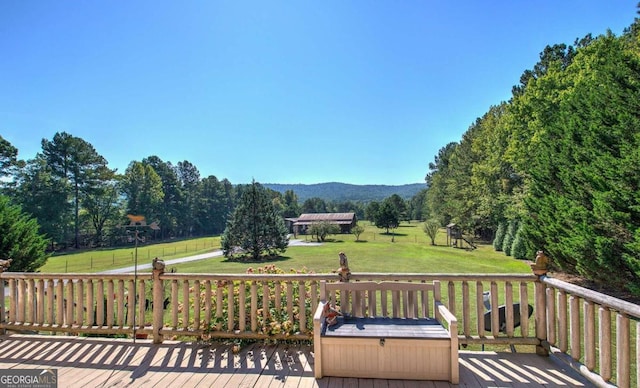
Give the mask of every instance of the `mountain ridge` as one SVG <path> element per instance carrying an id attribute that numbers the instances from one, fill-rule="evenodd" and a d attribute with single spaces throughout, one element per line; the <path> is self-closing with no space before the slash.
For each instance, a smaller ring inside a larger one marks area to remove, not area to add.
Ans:
<path id="1" fill-rule="evenodd" d="M 422 183 L 414 183 L 399 185 L 386 185 L 380 184 L 360 185 L 337 182 L 323 182 L 325 183 L 305 184 L 291 184 L 267 183 L 262 185 L 268 188 L 283 193 L 288 190 L 292 190 L 298 197 L 299 204 L 308 199 L 317 197 L 327 201 L 333 201 L 342 202 L 347 201 L 362 202 L 381 201 L 394 194 L 398 194 L 402 198 L 406 200 L 410 199 L 421 190 L 426 189 L 426 184 Z"/>

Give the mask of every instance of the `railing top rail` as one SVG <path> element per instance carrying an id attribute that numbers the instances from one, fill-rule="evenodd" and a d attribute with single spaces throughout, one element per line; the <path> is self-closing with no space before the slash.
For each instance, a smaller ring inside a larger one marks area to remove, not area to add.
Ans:
<path id="1" fill-rule="evenodd" d="M 375 280 L 380 281 L 431 281 L 435 280 L 446 281 L 480 281 L 484 282 L 501 281 L 527 282 L 536 280 L 537 276 L 526 274 L 483 274 L 461 273 L 390 273 L 358 272 L 351 275 L 351 281 Z M 168 273 L 161 274 L 161 279 L 166 280 L 176 279 L 189 280 L 238 280 L 265 281 L 277 279 L 284 281 L 296 281 L 325 280 L 329 281 L 338 280 L 338 275 L 334 273 L 307 273 L 303 274 L 297 273 L 275 274 L 254 273 L 250 274 L 244 273 Z M 58 279 L 65 280 L 90 279 L 94 280 L 103 279 L 117 279 L 130 280 L 134 278 L 134 273 L 122 273 L 118 274 L 104 273 L 37 273 L 5 272 L 0 274 L 1 279 Z M 137 273 L 138 279 L 147 280 L 153 278 L 150 272 Z"/>
<path id="2" fill-rule="evenodd" d="M 29 272 L 25 273 L 21 272 L 5 272 L 0 274 L 0 279 L 18 279 L 27 280 L 31 279 L 36 280 L 40 279 L 45 280 L 53 279 L 54 280 L 76 280 L 80 279 L 85 280 L 91 279 L 92 280 L 103 280 L 107 279 L 118 280 L 132 280 L 136 277 L 141 280 L 148 280 L 152 279 L 152 273 L 139 273 L 137 274 L 131 273 L 107 274 L 103 273 L 35 273 Z"/>
<path id="3" fill-rule="evenodd" d="M 542 276 L 541 281 L 546 284 L 555 288 L 577 296 L 603 306 L 620 312 L 626 314 L 635 318 L 640 319 L 640 306 L 602 293 L 569 283 L 550 277 Z"/>

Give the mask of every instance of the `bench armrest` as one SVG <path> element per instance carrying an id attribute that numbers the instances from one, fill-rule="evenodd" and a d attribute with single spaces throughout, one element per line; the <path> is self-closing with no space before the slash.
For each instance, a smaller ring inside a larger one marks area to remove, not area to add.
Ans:
<path id="1" fill-rule="evenodd" d="M 324 314 L 324 309 L 327 302 L 323 301 L 320 301 L 317 307 L 313 317 L 313 322 L 318 321 L 322 322 L 322 321 Z"/>
<path id="2" fill-rule="evenodd" d="M 313 327 L 314 345 L 315 361 L 314 374 L 315 378 L 323 378 L 322 367 L 322 358 L 321 353 L 322 349 L 321 342 L 321 333 L 323 328 L 324 322 L 324 312 L 325 306 L 328 302 L 324 301 L 320 301 L 314 314 L 313 319 Z"/>
<path id="3" fill-rule="evenodd" d="M 440 302 L 436 302 L 437 314 L 446 322 L 449 331 L 452 336 L 457 336 L 457 319 L 448 309 L 445 305 Z"/>

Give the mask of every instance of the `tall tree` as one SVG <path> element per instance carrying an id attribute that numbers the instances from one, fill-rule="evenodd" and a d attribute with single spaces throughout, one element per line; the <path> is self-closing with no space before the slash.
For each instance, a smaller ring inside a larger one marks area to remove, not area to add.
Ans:
<path id="1" fill-rule="evenodd" d="M 181 185 L 182 197 L 180 213 L 178 220 L 179 226 L 184 236 L 191 236 L 195 233 L 199 233 L 201 227 L 201 223 L 197 216 L 198 208 L 201 198 L 200 174 L 196 166 L 186 160 L 177 163 L 177 169 L 179 181 Z"/>
<path id="2" fill-rule="evenodd" d="M 100 155 L 96 151 L 92 145 L 81 138 L 75 137 L 65 132 L 55 134 L 52 140 L 42 139 L 43 154 L 54 175 L 60 179 L 69 183 L 70 196 L 74 205 L 74 247 L 79 247 L 79 219 L 80 203 L 83 195 L 92 188 L 100 177 L 99 171 L 107 168 L 107 161 Z"/>
<path id="3" fill-rule="evenodd" d="M 124 215 L 120 213 L 123 208 L 120 199 L 117 179 L 114 171 L 104 167 L 96 170 L 97 184 L 88 191 L 84 197 L 82 204 L 91 225 L 95 231 L 94 242 L 96 246 L 101 246 L 105 245 L 104 237 L 105 227 L 110 220 L 112 225 L 115 225 Z"/>
<path id="4" fill-rule="evenodd" d="M 284 194 L 284 209 L 283 216 L 289 218 L 294 217 L 298 217 L 301 213 L 301 209 L 298 203 L 298 197 L 293 190 L 286 190 Z"/>
<path id="5" fill-rule="evenodd" d="M 287 232 L 283 219 L 277 213 L 265 188 L 254 180 L 245 190 L 238 205 L 229 220 L 221 240 L 222 249 L 226 258 L 235 255 L 237 248 L 249 255 L 254 260 L 260 260 L 264 255 L 271 256 L 286 251 L 288 243 Z"/>
<path id="6" fill-rule="evenodd" d="M 158 215 L 159 224 L 162 225 L 160 232 L 163 238 L 177 235 L 178 220 L 181 210 L 181 204 L 183 199 L 181 185 L 176 169 L 170 162 L 164 162 L 157 156 L 151 156 L 142 160 L 143 164 L 150 165 L 160 177 L 162 184 L 163 199 L 161 208 Z"/>
<path id="7" fill-rule="evenodd" d="M 13 169 L 17 163 L 17 158 L 18 150 L 10 142 L 6 140 L 0 135 L 0 178 L 9 175 L 13 173 Z"/>
<path id="8" fill-rule="evenodd" d="M 213 175 L 203 179 L 201 183 L 202 189 L 201 205 L 199 206 L 198 217 L 202 225 L 203 232 L 209 234 L 221 234 L 224 230 L 227 217 L 230 213 L 230 210 L 227 206 L 227 200 L 224 185 Z"/>
<path id="9" fill-rule="evenodd" d="M 126 197 L 126 214 L 141 215 L 145 216 L 147 220 L 155 221 L 159 215 L 164 195 L 162 188 L 162 181 L 154 169 L 149 165 L 136 161 L 132 161 L 128 166 L 123 177 L 121 188 Z"/>

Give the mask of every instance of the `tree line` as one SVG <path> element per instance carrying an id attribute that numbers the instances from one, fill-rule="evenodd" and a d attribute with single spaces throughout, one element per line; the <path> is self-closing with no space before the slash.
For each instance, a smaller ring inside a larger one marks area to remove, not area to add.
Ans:
<path id="1" fill-rule="evenodd" d="M 520 258 L 533 258 L 537 250 L 545 250 L 558 268 L 598 281 L 623 286 L 636 294 L 640 294 L 640 124 L 640 23 L 637 18 L 619 37 L 610 32 L 596 37 L 589 34 L 572 45 L 558 44 L 545 47 L 533 69 L 524 71 L 519 84 L 513 87 L 511 100 L 493 106 L 470 126 L 460 141 L 448 144 L 440 149 L 426 174 L 425 217 L 436 219 L 442 226 L 453 221 L 469 233 L 494 239 L 495 248 Z"/>
<path id="2" fill-rule="evenodd" d="M 197 167 L 186 160 L 175 164 L 154 156 L 131 162 L 122 174 L 109 167 L 107 161 L 88 141 L 65 132 L 58 132 L 50 139 L 42 139 L 40 152 L 31 160 L 18 160 L 18 151 L 12 144 L 0 136 L 0 162 L 1 194 L 10 200 L 5 206 L 18 206 L 23 213 L 36 220 L 38 231 L 47 242 L 49 251 L 72 247 L 77 248 L 116 246 L 129 243 L 133 236 L 127 232 L 128 221 L 126 215 L 143 215 L 149 223 L 154 222 L 160 226 L 159 230 L 145 230 L 147 240 L 222 234 L 246 190 L 252 190 L 255 183 L 234 185 L 227 179 L 219 179 L 213 175 L 202 178 Z M 309 198 L 300 204 L 295 192 L 288 190 L 282 193 L 269 189 L 265 190 L 278 215 L 284 218 L 297 217 L 302 213 L 343 212 L 355 212 L 358 219 L 375 218 L 366 203 L 350 201 L 326 201 L 318 197 Z M 395 194 L 396 204 L 405 202 Z M 403 207 L 403 216 L 410 216 Z"/>

